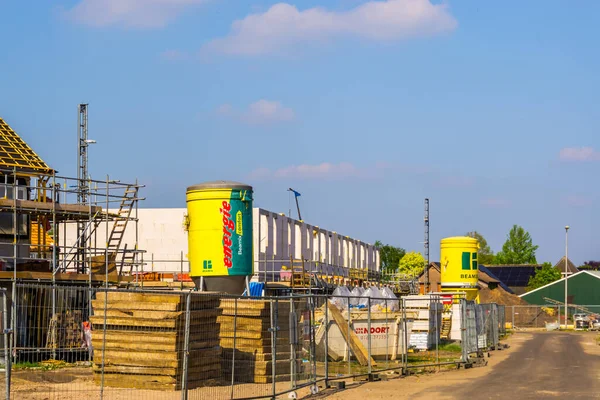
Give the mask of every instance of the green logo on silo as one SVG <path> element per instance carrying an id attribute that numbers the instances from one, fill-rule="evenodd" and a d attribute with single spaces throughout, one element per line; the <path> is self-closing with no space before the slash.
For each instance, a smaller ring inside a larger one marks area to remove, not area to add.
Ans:
<path id="1" fill-rule="evenodd" d="M 463 252 L 462 255 L 462 270 L 477 270 L 478 268 L 477 253 Z"/>
<path id="2" fill-rule="evenodd" d="M 212 261 L 210 260 L 204 260 L 203 263 L 203 269 L 206 270 L 212 270 Z"/>

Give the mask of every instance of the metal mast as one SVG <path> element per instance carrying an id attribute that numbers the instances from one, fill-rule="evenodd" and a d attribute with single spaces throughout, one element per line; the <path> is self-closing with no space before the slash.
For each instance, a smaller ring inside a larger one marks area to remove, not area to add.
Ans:
<path id="1" fill-rule="evenodd" d="M 88 104 L 79 104 L 78 127 L 78 189 L 77 193 L 78 197 L 78 203 L 85 204 L 87 203 L 89 191 L 88 178 L 88 151 L 87 149 L 89 145 L 88 136 L 88 114 L 87 110 Z"/>
<path id="2" fill-rule="evenodd" d="M 425 273 L 425 285 L 424 292 L 429 294 L 430 290 L 429 267 L 430 263 L 429 248 L 429 230 L 430 226 L 429 225 L 429 199 L 425 197 L 424 206 L 424 254 L 426 262 Z"/>
<path id="3" fill-rule="evenodd" d="M 88 139 L 88 104 L 79 104 L 78 109 L 78 167 L 77 202 L 80 204 L 87 204 L 89 195 L 88 172 L 88 147 L 90 143 Z M 78 246 L 76 268 L 78 273 L 85 273 L 85 253 L 86 241 L 84 233 L 86 228 L 86 224 L 84 220 L 78 220 L 77 225 L 77 237 L 78 239 L 77 248 Z"/>

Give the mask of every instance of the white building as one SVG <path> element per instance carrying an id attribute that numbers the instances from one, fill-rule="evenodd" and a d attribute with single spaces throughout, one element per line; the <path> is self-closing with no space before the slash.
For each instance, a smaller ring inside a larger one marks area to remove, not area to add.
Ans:
<path id="1" fill-rule="evenodd" d="M 255 277 L 262 281 L 267 280 L 279 280 L 282 266 L 290 267 L 292 263 L 298 266 L 303 259 L 307 271 L 348 277 L 348 268 L 354 268 L 374 273 L 379 272 L 379 252 L 373 245 L 312 225 L 282 215 L 258 208 L 253 208 L 253 221 Z M 125 232 L 121 248 L 134 249 L 137 234 L 138 249 L 146 251 L 143 256 L 143 272 L 189 272 L 187 233 L 184 228 L 184 220 L 187 213 L 187 208 L 159 208 L 153 209 L 139 208 L 137 232 L 134 222 L 130 222 Z M 95 233 L 97 247 L 103 249 L 106 236 L 106 224 L 100 224 Z M 72 240 L 66 244 L 72 246 L 76 237 L 76 224 L 69 224 L 67 228 L 67 237 Z M 112 229 L 112 224 L 108 223 L 108 230 Z M 65 227 L 61 227 L 60 235 Z M 133 210 L 132 217 L 136 216 Z"/>
<path id="2" fill-rule="evenodd" d="M 380 264 L 379 253 L 375 246 L 301 221 L 289 218 L 283 214 L 279 214 L 258 208 L 253 208 L 255 275 L 262 281 L 280 281 L 280 272 L 285 265 L 289 271 L 292 266 L 300 266 L 304 264 L 305 270 L 309 272 L 317 272 L 327 276 L 335 275 L 347 277 L 350 268 L 358 269 L 371 273 L 378 273 Z"/>

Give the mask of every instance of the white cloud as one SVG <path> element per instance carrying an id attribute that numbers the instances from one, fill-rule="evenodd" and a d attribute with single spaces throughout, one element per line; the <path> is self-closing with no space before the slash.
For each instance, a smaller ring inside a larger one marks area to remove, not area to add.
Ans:
<path id="1" fill-rule="evenodd" d="M 429 0 L 387 0 L 383 1 L 369 1 L 348 11 L 335 12 L 320 8 L 313 8 L 300 11 L 296 6 L 285 3 L 275 4 L 263 13 L 252 14 L 234 22 L 228 35 L 211 41 L 204 46 L 203 50 L 228 54 L 255 55 L 277 52 L 302 44 L 326 41 L 342 37 L 355 37 L 378 41 L 388 41 L 441 34 L 455 29 L 457 23 L 445 4 L 431 4 Z"/>
<path id="2" fill-rule="evenodd" d="M 596 161 L 600 160 L 600 153 L 591 147 L 573 147 L 569 148 L 564 148 L 560 150 L 559 156 L 560 160 L 565 161 Z"/>
<path id="3" fill-rule="evenodd" d="M 279 102 L 263 99 L 261 99 L 249 105 L 246 110 L 240 112 L 235 110 L 230 104 L 224 104 L 218 107 L 216 111 L 219 115 L 235 118 L 249 124 L 254 124 L 258 125 L 263 124 L 268 124 L 280 122 L 292 121 L 295 117 L 295 113 L 291 108 L 285 107 Z"/>
<path id="4" fill-rule="evenodd" d="M 333 180 L 340 180 L 352 178 L 369 179 L 375 179 L 383 177 L 389 171 L 394 171 L 398 172 L 399 168 L 389 163 L 383 162 L 378 162 L 372 165 L 363 167 L 358 167 L 351 163 L 347 162 L 334 163 L 328 162 L 324 162 L 319 164 L 304 164 L 287 166 L 276 169 L 271 169 L 262 167 L 256 169 L 249 174 L 249 179 L 310 179 Z"/>
<path id="5" fill-rule="evenodd" d="M 82 0 L 71 9 L 67 11 L 67 16 L 73 20 L 83 24 L 98 27 L 114 25 L 118 25 L 137 28 L 157 28 L 165 26 L 174 19 L 187 8 L 204 3 L 209 0 Z"/>
<path id="6" fill-rule="evenodd" d="M 486 207 L 493 208 L 504 208 L 509 207 L 511 203 L 507 200 L 502 198 L 487 198 L 481 200 L 481 204 Z"/>
<path id="7" fill-rule="evenodd" d="M 337 164 L 326 162 L 314 165 L 307 164 L 294 165 L 274 170 L 266 168 L 259 168 L 250 173 L 250 177 L 256 179 L 265 179 L 269 178 L 282 179 L 341 179 L 351 177 L 359 177 L 364 175 L 364 171 L 356 167 L 352 163 L 342 162 Z"/>

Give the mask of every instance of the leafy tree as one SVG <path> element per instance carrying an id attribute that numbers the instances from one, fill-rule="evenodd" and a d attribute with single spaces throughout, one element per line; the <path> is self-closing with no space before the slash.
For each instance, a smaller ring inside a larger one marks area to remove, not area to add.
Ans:
<path id="1" fill-rule="evenodd" d="M 494 263 L 494 254 L 486 240 L 478 231 L 467 232 L 466 236 L 468 236 L 477 239 L 479 243 L 478 258 L 478 263 L 484 265 L 490 265 Z"/>
<path id="2" fill-rule="evenodd" d="M 409 252 L 404 255 L 400 261 L 398 270 L 400 273 L 412 276 L 416 276 L 423 272 L 425 267 L 426 261 L 421 253 L 417 252 Z"/>
<path id="3" fill-rule="evenodd" d="M 600 261 L 595 261 L 591 260 L 590 261 L 586 261 L 583 265 L 578 267 L 578 269 L 583 270 L 596 270 L 596 271 L 600 270 Z"/>
<path id="4" fill-rule="evenodd" d="M 376 241 L 375 246 L 379 249 L 380 253 L 380 267 L 382 271 L 390 272 L 394 272 L 398 268 L 399 262 L 406 253 L 405 249 L 387 244 L 385 245 L 380 241 Z"/>
<path id="5" fill-rule="evenodd" d="M 536 271 L 535 275 L 531 276 L 528 283 L 527 288 L 528 290 L 532 290 L 543 286 L 553 282 L 557 280 L 561 279 L 561 272 L 553 267 L 550 262 L 544 262 L 542 268 Z"/>
<path id="6" fill-rule="evenodd" d="M 501 251 L 497 253 L 494 262 L 497 264 L 535 264 L 537 263 L 535 254 L 539 246 L 533 245 L 531 235 L 521 227 L 516 225 L 514 225 L 510 231 Z"/>

